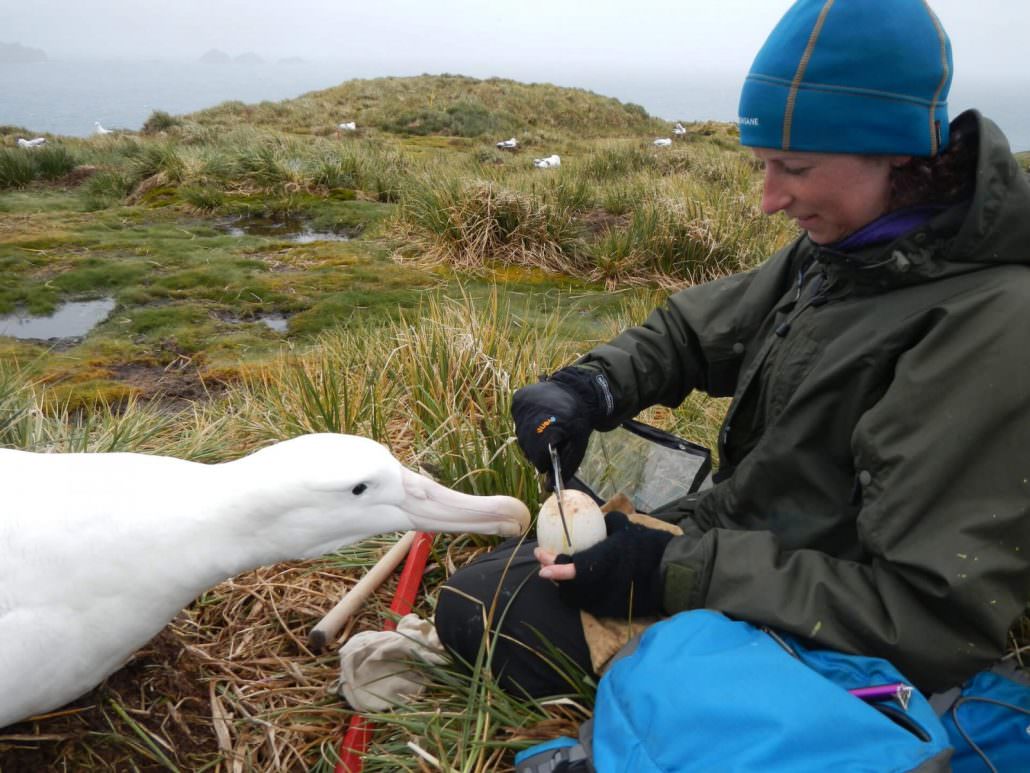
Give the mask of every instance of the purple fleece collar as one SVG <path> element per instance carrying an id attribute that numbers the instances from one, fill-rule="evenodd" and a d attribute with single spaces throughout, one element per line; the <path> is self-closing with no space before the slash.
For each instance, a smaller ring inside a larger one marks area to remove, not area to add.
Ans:
<path id="1" fill-rule="evenodd" d="M 892 241 L 918 228 L 947 207 L 942 206 L 926 205 L 893 211 L 873 221 L 839 241 L 826 246 L 830 249 L 840 252 L 850 252 L 873 245 Z"/>

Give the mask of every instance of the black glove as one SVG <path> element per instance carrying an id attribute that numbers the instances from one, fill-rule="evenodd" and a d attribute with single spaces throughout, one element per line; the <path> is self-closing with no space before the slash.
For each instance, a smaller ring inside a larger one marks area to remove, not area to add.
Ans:
<path id="1" fill-rule="evenodd" d="M 554 445 L 558 451 L 563 476 L 568 479 L 575 473 L 583 459 L 589 438 L 597 419 L 610 414 L 614 406 L 605 378 L 601 373 L 571 365 L 536 383 L 518 389 L 513 396 L 512 411 L 518 442 L 526 456 L 540 472 L 548 473 L 553 470 L 548 445 Z"/>
<path id="2" fill-rule="evenodd" d="M 613 511 L 604 516 L 609 537 L 590 548 L 570 556 L 561 553 L 555 560 L 556 564 L 574 563 L 576 571 L 575 579 L 558 582 L 560 596 L 565 603 L 599 616 L 620 618 L 655 615 L 662 611 L 662 581 L 660 567 L 661 557 L 674 534 L 633 523 L 621 512 Z"/>

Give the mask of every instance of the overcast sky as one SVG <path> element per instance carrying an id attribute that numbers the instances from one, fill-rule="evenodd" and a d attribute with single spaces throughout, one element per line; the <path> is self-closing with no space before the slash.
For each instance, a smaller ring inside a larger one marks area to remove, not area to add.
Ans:
<path id="1" fill-rule="evenodd" d="M 762 41 L 790 3 L 781 0 L 531 0 L 503 3 L 482 0 L 137 0 L 0 0 L 0 40 L 44 49 L 52 59 L 75 57 L 149 57 L 194 59 L 213 47 L 235 56 L 250 50 L 269 60 L 290 56 L 364 62 L 363 72 L 382 65 L 385 75 L 406 72 L 454 72 L 479 76 L 498 75 L 561 82 L 561 70 L 601 67 L 616 69 L 745 72 Z M 937 0 L 931 3 L 951 36 L 959 75 L 1027 80 L 1024 49 L 1030 24 L 1030 3 L 1025 0 Z"/>

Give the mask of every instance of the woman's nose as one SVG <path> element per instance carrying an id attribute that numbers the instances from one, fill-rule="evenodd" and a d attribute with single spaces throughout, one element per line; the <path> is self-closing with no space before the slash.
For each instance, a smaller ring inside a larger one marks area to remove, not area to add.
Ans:
<path id="1" fill-rule="evenodd" d="M 765 171 L 761 207 L 764 214 L 771 215 L 787 208 L 791 201 L 791 198 L 782 185 L 781 181 L 775 171 L 768 168 Z"/>

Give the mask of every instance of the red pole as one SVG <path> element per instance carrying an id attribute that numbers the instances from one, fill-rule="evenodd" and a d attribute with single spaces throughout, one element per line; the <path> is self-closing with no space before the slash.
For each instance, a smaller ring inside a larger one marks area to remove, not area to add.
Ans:
<path id="1" fill-rule="evenodd" d="M 402 570 L 390 609 L 398 618 L 411 611 L 421 583 L 433 537 L 425 532 L 417 532 Z M 333 773 L 361 773 L 363 766 L 363 755 L 371 739 L 372 731 L 372 723 L 357 713 L 350 718 L 347 730 L 339 748 L 340 760 Z M 396 629 L 396 621 L 391 618 L 384 622 L 382 628 L 387 631 Z"/>

